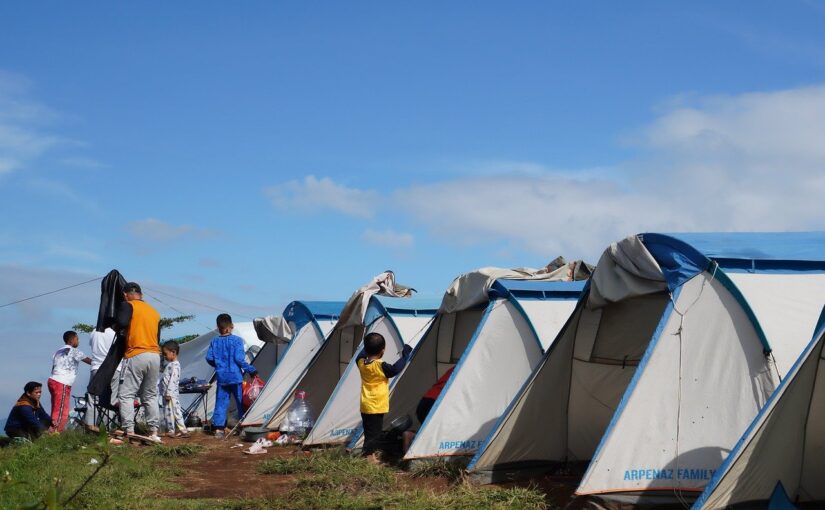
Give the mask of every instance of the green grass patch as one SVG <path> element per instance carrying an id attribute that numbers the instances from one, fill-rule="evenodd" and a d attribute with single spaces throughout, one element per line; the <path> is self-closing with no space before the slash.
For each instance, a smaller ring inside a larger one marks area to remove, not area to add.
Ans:
<path id="1" fill-rule="evenodd" d="M 547 508 L 544 495 L 532 489 L 516 488 L 477 487 L 466 483 L 459 483 L 442 492 L 419 489 L 408 489 L 402 482 L 402 475 L 392 468 L 371 463 L 361 457 L 353 457 L 340 450 L 315 451 L 309 456 L 298 455 L 290 457 L 270 459 L 261 463 L 258 472 L 265 474 L 296 476 L 295 489 L 282 497 L 246 503 L 250 509 L 285 508 L 300 510 L 331 508 L 346 510 L 382 508 L 419 510 L 452 509 L 464 510 L 479 509 L 500 510 L 514 508 L 530 510 L 542 510 Z M 459 463 L 440 461 L 417 465 L 413 478 L 443 476 L 454 481 L 462 478 L 463 466 Z"/>
<path id="2" fill-rule="evenodd" d="M 380 490 L 369 488 L 356 492 L 350 492 L 312 486 L 303 486 L 299 483 L 298 488 L 286 496 L 249 504 L 251 509 L 280 508 L 303 510 L 330 508 L 345 510 L 362 510 L 379 508 L 389 510 L 429 510 L 444 509 L 467 510 L 502 510 L 509 509 L 544 510 L 548 508 L 543 495 L 535 490 L 520 488 L 512 488 L 508 489 L 475 487 L 467 485 L 454 486 L 446 492 L 439 493 L 434 491 L 421 489 L 411 490 Z"/>
<path id="3" fill-rule="evenodd" d="M 415 478 L 436 477 L 442 477 L 447 479 L 451 482 L 455 482 L 463 479 L 466 462 L 452 461 L 441 459 L 431 461 L 419 462 L 412 465 L 410 472 L 411 476 Z"/>
<path id="4" fill-rule="evenodd" d="M 203 445 L 191 444 L 165 445 L 160 444 L 152 447 L 145 452 L 146 455 L 164 458 L 187 457 L 195 455 L 203 451 L 204 449 Z"/>
<path id="5" fill-rule="evenodd" d="M 135 509 L 148 507 L 142 497 L 175 486 L 171 480 L 175 466 L 162 459 L 142 454 L 141 449 L 127 446 L 109 446 L 104 439 L 79 432 L 68 432 L 58 435 L 45 436 L 32 443 L 0 449 L 0 474 L 4 477 L 0 485 L 0 500 L 3 508 L 24 508 L 51 499 L 58 503 L 49 508 L 90 509 L 106 508 L 115 509 Z M 67 498 L 91 475 L 104 459 L 106 448 L 110 453 L 110 460 L 67 507 L 59 504 Z"/>
<path id="6" fill-rule="evenodd" d="M 547 509 L 543 493 L 531 489 L 517 488 L 476 487 L 460 481 L 447 487 L 439 483 L 433 485 L 434 489 L 417 487 L 412 482 L 414 478 L 429 476 L 449 476 L 455 472 L 455 466 L 435 464 L 423 468 L 412 477 L 390 467 L 373 464 L 360 457 L 353 457 L 338 449 L 265 460 L 260 463 L 259 472 L 279 476 L 289 475 L 294 478 L 289 489 L 277 496 L 258 499 L 173 499 L 160 495 L 175 492 L 177 485 L 175 476 L 181 473 L 180 459 L 200 454 L 205 448 L 195 445 L 161 445 L 152 447 L 112 446 L 98 438 L 80 433 L 68 433 L 58 436 L 47 436 L 33 443 L 0 449 L 0 509 L 38 508 L 68 509 L 162 510 L 173 508 L 184 510 L 268 510 L 275 508 L 302 510 L 329 508 L 348 510 L 379 508 L 421 510 L 450 509 L 464 510 L 479 509 L 501 510 L 515 508 L 530 510 Z M 50 494 L 59 504 L 75 491 L 104 460 L 108 450 L 109 461 L 69 505 L 46 506 Z M 100 463 L 89 463 L 94 458 Z"/>
<path id="7" fill-rule="evenodd" d="M 393 486 L 396 477 L 393 471 L 383 466 L 374 464 L 361 457 L 354 457 L 338 449 L 332 449 L 314 452 L 309 455 L 297 455 L 289 457 L 270 459 L 261 464 L 258 471 L 263 474 L 294 475 L 304 474 L 298 481 L 298 486 L 315 490 L 334 489 L 344 491 L 356 491 L 370 486 L 378 490 L 388 489 Z"/>

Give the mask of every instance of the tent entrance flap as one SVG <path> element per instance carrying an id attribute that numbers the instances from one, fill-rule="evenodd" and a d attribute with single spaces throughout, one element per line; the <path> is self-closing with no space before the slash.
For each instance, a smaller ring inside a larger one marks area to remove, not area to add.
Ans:
<path id="1" fill-rule="evenodd" d="M 468 344 L 484 313 L 484 307 L 476 307 L 472 309 L 455 312 L 438 314 L 432 324 L 416 347 L 405 372 L 390 391 L 390 411 L 385 419 L 386 423 L 401 416 L 408 415 L 412 418 L 416 429 L 420 426 L 415 411 L 422 395 L 448 370 L 455 365 Z"/>
<path id="2" fill-rule="evenodd" d="M 585 306 L 586 296 L 580 300 L 572 317 L 519 395 L 495 426 L 486 446 L 473 461 L 472 470 L 477 473 L 487 473 L 480 478 L 498 479 L 499 475 L 523 465 L 535 469 L 548 469 L 561 463 L 590 460 L 621 399 L 669 301 L 671 295 L 661 290 L 654 293 L 638 295 L 594 309 Z M 542 441 L 532 441 L 533 437 L 543 437 Z"/>
<path id="3" fill-rule="evenodd" d="M 507 299 L 498 299 L 491 303 L 484 318 L 478 326 L 472 344 L 465 349 L 458 366 L 427 417 L 426 422 L 420 429 L 404 459 L 410 459 L 441 456 L 473 455 L 500 414 L 516 394 L 526 378 L 541 359 L 542 349 L 534 331 L 520 308 Z M 546 308 L 552 308 L 553 301 L 544 301 Z M 480 399 L 485 403 L 480 406 Z"/>
<path id="4" fill-rule="evenodd" d="M 746 311 L 721 279 L 704 271 L 683 285 L 669 312 L 663 315 L 659 330 L 610 424 L 577 491 L 579 496 L 613 493 L 692 491 L 699 493 L 775 387 L 775 375 L 764 353 L 761 339 Z"/>
<path id="5" fill-rule="evenodd" d="M 356 349 L 364 335 L 365 328 L 359 325 L 334 329 L 330 337 L 323 345 L 310 363 L 305 373 L 295 381 L 283 400 L 274 411 L 267 425 L 270 428 L 278 428 L 286 415 L 287 411 L 293 400 L 295 391 L 301 390 L 306 392 L 306 400 L 313 412 L 318 413 L 323 408 L 333 391 L 351 358 L 356 354 Z"/>

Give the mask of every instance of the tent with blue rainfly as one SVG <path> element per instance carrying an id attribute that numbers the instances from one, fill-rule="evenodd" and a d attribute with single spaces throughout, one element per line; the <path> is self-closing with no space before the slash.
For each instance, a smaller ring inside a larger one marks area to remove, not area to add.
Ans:
<path id="1" fill-rule="evenodd" d="M 276 360 L 274 368 L 267 377 L 265 371 L 260 372 L 266 383 L 258 397 L 246 412 L 241 422 L 242 426 L 262 425 L 268 422 L 274 409 L 287 395 L 291 395 L 297 381 L 302 377 L 310 363 L 325 343 L 340 315 L 344 303 L 332 301 L 294 301 L 286 306 L 282 316 L 292 330 L 292 336 L 288 344 L 284 346 L 277 342 L 271 342 L 272 346 L 265 353 L 263 348 L 258 357 L 264 356 L 271 361 Z"/>
<path id="2" fill-rule="evenodd" d="M 401 335 L 396 335 L 390 323 L 384 319 L 367 324 L 364 318 L 372 303 L 382 303 L 371 296 L 362 316 L 360 311 L 353 316 L 343 316 L 339 319 L 324 345 L 319 348 L 303 373 L 296 379 L 291 391 L 284 394 L 272 408 L 269 419 L 263 425 L 273 430 L 280 429 L 287 412 L 297 390 L 305 392 L 307 402 L 312 412 L 316 413 L 323 409 L 360 346 L 365 334 L 375 330 L 385 334 L 387 346 L 383 359 L 390 364 L 401 356 L 402 339 L 412 339 L 420 329 L 424 328 L 434 312 L 427 303 L 421 304 L 425 307 L 405 315 L 398 313 L 393 314 L 392 319 Z M 385 297 L 394 304 L 383 301 L 382 307 L 403 310 L 408 306 L 403 303 L 413 298 Z M 349 303 L 361 297 L 353 296 Z M 347 428 L 335 426 L 339 431 Z M 356 380 L 360 381 L 360 375 L 356 374 Z M 353 410 L 357 412 L 358 408 L 357 403 Z"/>
<path id="3" fill-rule="evenodd" d="M 442 457 L 466 458 L 474 453 L 494 421 L 506 407 L 570 315 L 584 284 L 580 279 L 588 277 L 590 268 L 580 261 L 567 264 L 560 258 L 542 271 L 486 268 L 459 276 L 445 294 L 439 312 L 426 334 L 416 347 L 407 368 L 399 377 L 390 394 L 391 403 L 387 421 L 406 415 L 412 418 L 417 433 L 404 459 L 417 461 Z M 422 425 L 415 412 L 420 399 L 437 380 L 454 366 L 454 370 Z M 360 432 L 349 445 L 354 448 L 362 445 L 363 438 Z"/>
<path id="4" fill-rule="evenodd" d="M 599 508 L 628 504 L 667 503 L 696 497 L 807 344 L 825 300 L 825 233 L 727 233 L 723 234 L 640 234 L 612 244 L 604 253 L 571 318 L 509 407 L 495 424 L 484 445 L 467 468 L 476 480 L 488 481 L 548 472 L 558 467 L 588 467 L 576 492 L 579 502 Z"/>
<path id="5" fill-rule="evenodd" d="M 373 295 L 370 299 L 363 321 L 363 326 L 366 332 L 376 332 L 383 335 L 387 344 L 383 360 L 391 364 L 398 359 L 405 344 L 415 347 L 429 325 L 439 306 L 439 301 L 416 298 L 399 298 Z M 355 361 L 357 355 L 363 348 L 363 342 L 360 341 L 344 370 L 343 374 L 322 409 L 311 432 L 303 442 L 304 446 L 320 446 L 346 443 L 361 424 L 361 418 L 359 410 L 361 380 Z M 324 376 L 319 372 L 318 377 Z M 394 384 L 395 378 L 390 384 Z"/>
<path id="6" fill-rule="evenodd" d="M 813 338 L 793 367 L 711 480 L 694 506 L 693 510 L 708 510 L 724 508 L 772 509 L 795 508 L 825 508 L 825 350 L 825 325 L 821 317 Z"/>

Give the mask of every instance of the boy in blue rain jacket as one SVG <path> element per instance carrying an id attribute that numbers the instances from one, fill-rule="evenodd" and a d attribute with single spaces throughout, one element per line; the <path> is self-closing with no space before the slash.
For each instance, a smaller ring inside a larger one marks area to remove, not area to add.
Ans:
<path id="1" fill-rule="evenodd" d="M 215 432 L 215 437 L 221 439 L 225 438 L 226 417 L 231 394 L 234 398 L 236 404 L 238 420 L 242 418 L 244 411 L 242 399 L 242 385 L 244 372 L 253 377 L 256 373 L 256 369 L 245 360 L 244 340 L 239 337 L 231 334 L 234 327 L 231 316 L 227 314 L 220 314 L 217 318 L 217 328 L 220 334 L 212 339 L 205 360 L 216 369 L 216 400 L 212 420 L 212 428 Z"/>

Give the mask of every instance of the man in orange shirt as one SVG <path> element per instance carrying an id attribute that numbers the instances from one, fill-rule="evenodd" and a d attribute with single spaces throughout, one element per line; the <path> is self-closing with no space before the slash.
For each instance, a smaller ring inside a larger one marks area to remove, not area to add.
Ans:
<path id="1" fill-rule="evenodd" d="M 127 434 L 134 434 L 134 399 L 138 396 L 144 407 L 150 432 L 149 437 L 156 441 L 161 442 L 157 433 L 159 425 L 159 411 L 157 399 L 157 393 L 160 370 L 160 329 L 159 325 L 160 315 L 153 307 L 142 300 L 142 292 L 138 283 L 130 282 L 124 288 L 124 301 L 119 307 L 117 313 L 117 324 L 126 338 L 126 346 L 119 393 L 119 405 L 122 425 Z"/>

